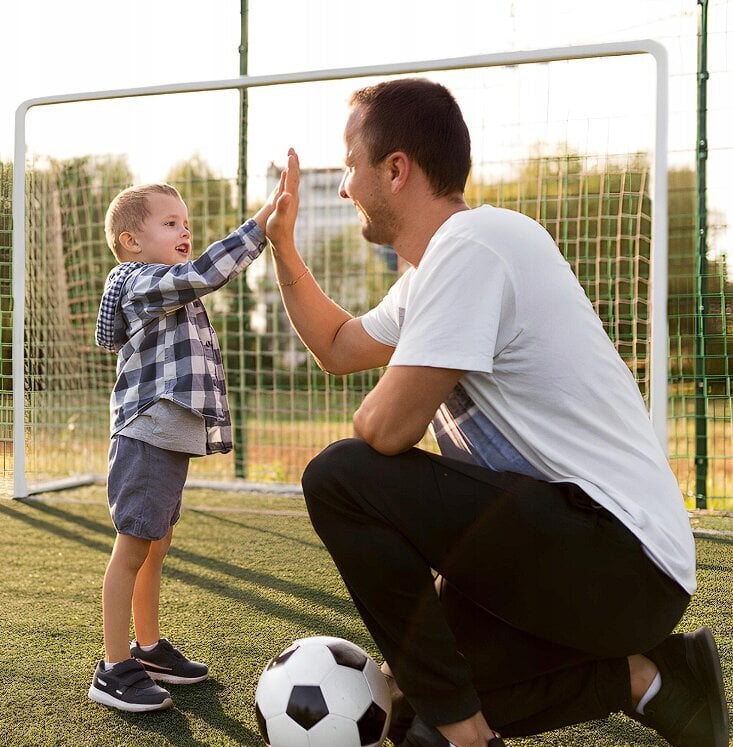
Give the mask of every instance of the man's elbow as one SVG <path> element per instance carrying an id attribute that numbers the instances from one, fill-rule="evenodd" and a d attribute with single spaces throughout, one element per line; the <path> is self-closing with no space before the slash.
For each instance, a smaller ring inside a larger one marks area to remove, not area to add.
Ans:
<path id="1" fill-rule="evenodd" d="M 400 425 L 385 422 L 373 423 L 355 418 L 354 421 L 355 435 L 365 441 L 376 451 L 386 456 L 392 456 L 406 451 L 417 444 L 424 434 L 424 429 L 419 433 L 414 429 L 406 428 L 404 424 Z"/>
<path id="2" fill-rule="evenodd" d="M 354 373 L 354 369 L 344 365 L 340 365 L 338 361 L 324 361 L 323 359 L 315 358 L 317 364 L 321 369 L 321 370 L 330 375 L 337 376 L 343 376 Z"/>
<path id="3" fill-rule="evenodd" d="M 364 440 L 376 451 L 381 454 L 387 456 L 393 456 L 405 452 L 417 443 L 385 437 L 378 437 L 376 438 L 368 438 Z"/>
<path id="4" fill-rule="evenodd" d="M 318 355 L 312 350 L 310 350 L 314 360 L 321 370 L 330 375 L 337 376 L 343 376 L 353 373 L 358 370 L 351 365 L 341 357 L 334 355 Z"/>

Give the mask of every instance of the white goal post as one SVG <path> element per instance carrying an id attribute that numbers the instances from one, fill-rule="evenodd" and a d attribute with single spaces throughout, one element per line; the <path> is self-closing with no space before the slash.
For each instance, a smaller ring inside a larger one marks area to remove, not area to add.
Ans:
<path id="1" fill-rule="evenodd" d="M 13 496 L 20 499 L 40 490 L 39 486 L 29 486 L 26 473 L 25 356 L 24 348 L 26 292 L 26 116 L 31 108 L 56 104 L 172 94 L 237 89 L 362 78 L 370 76 L 400 75 L 479 68 L 485 68 L 636 55 L 651 55 L 655 64 L 655 135 L 652 174 L 652 242 L 650 264 L 650 373 L 649 402 L 650 416 L 658 439 L 666 453 L 667 449 L 667 268 L 668 217 L 667 198 L 668 102 L 668 63 L 666 49 L 652 39 L 512 52 L 412 62 L 261 76 L 244 76 L 232 79 L 69 94 L 30 99 L 22 103 L 16 111 L 13 183 L 13 240 L 12 263 L 13 327 L 12 339 L 13 407 Z M 67 479 L 52 487 L 69 487 L 91 481 L 82 479 Z"/>

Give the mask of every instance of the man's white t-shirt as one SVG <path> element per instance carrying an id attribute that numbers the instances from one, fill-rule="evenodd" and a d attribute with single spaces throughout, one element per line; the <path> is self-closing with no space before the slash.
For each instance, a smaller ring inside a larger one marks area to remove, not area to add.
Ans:
<path id="1" fill-rule="evenodd" d="M 408 269 L 378 306 L 360 318 L 364 328 L 375 340 L 396 347 L 389 365 L 442 367 L 467 371 L 437 415 L 434 425 L 442 453 L 497 469 L 521 472 L 552 482 L 573 482 L 620 520 L 640 540 L 650 558 L 691 594 L 695 588 L 695 553 L 692 532 L 679 487 L 653 430 L 641 395 L 631 373 L 617 353 L 585 293 L 549 234 L 536 222 L 515 211 L 486 206 L 453 214 L 434 234 L 417 268 Z"/>

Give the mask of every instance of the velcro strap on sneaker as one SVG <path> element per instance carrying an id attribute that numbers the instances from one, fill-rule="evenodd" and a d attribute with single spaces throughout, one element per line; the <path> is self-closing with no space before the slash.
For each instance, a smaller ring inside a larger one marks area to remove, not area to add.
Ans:
<path id="1" fill-rule="evenodd" d="M 147 680 L 149 685 L 154 684 L 144 667 L 136 660 L 131 659 L 119 665 L 114 673 L 116 677 L 122 685 L 128 688 L 137 685 L 142 682 Z"/>

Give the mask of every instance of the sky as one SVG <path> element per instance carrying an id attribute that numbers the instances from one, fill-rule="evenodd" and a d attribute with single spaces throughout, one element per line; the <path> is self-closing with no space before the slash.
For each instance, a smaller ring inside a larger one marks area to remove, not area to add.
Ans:
<path id="1" fill-rule="evenodd" d="M 249 0 L 248 73 L 253 76 L 339 68 L 651 37 L 662 42 L 670 51 L 671 91 L 670 143 L 673 160 L 689 163 L 694 145 L 695 32 L 698 4 L 693 0 L 620 0 L 592 3 L 570 0 L 376 0 L 364 4 L 327 0 Z M 240 0 L 131 0 L 115 3 L 104 0 L 15 0 L 0 4 L 0 159 L 12 159 L 15 109 L 24 100 L 58 94 L 235 78 L 239 75 Z M 237 124 L 237 93 L 225 92 L 125 101 L 32 108 L 27 119 L 28 148 L 63 158 L 87 152 L 127 153 L 138 179 L 162 179 L 170 165 L 198 153 L 222 176 L 236 174 Z M 298 148 L 304 165 L 339 165 L 343 156 L 341 138 L 348 92 L 362 83 L 350 81 L 339 85 L 251 91 L 250 157 L 262 166 L 270 161 L 282 163 L 289 145 Z M 535 106 L 566 107 L 558 116 L 572 118 L 577 107 L 620 94 L 629 112 L 649 106 L 650 91 L 634 87 L 635 72 L 620 72 L 626 90 L 612 79 L 587 80 L 579 97 L 577 79 L 564 82 L 562 72 L 553 74 L 551 93 L 532 94 L 546 72 L 523 73 L 489 85 L 496 113 L 516 103 L 521 116 L 532 122 Z M 713 202 L 733 204 L 733 194 L 725 185 L 732 163 L 710 171 Z M 716 29 L 733 30 L 730 0 L 711 0 Z M 501 121 L 498 114 L 478 115 L 487 128 L 473 135 L 478 144 L 506 137 L 489 120 Z M 633 122 L 620 121 L 604 135 L 609 138 L 639 129 Z M 729 109 L 714 121 L 720 132 L 731 132 Z M 714 63 L 728 71 L 726 58 Z"/>

